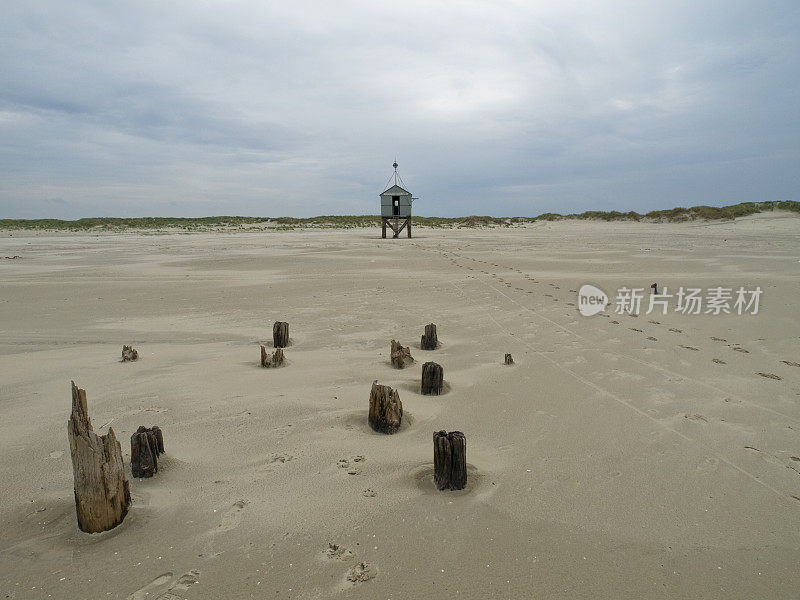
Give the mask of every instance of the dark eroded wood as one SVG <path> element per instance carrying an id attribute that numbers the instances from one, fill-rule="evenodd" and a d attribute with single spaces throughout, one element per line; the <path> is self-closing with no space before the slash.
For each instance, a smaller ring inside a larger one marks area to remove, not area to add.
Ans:
<path id="1" fill-rule="evenodd" d="M 402 346 L 399 342 L 392 340 L 390 353 L 392 365 L 401 369 L 405 367 L 407 363 L 413 362 L 414 360 L 410 352 L 410 348 Z"/>
<path id="2" fill-rule="evenodd" d="M 437 395 L 441 394 L 443 385 L 443 370 L 442 366 L 434 362 L 427 362 L 423 364 L 422 370 L 421 391 L 422 395 Z"/>
<path id="3" fill-rule="evenodd" d="M 284 359 L 284 352 L 280 347 L 271 354 L 270 355 L 263 345 L 261 347 L 261 366 L 267 368 L 274 368 L 283 365 Z"/>
<path id="4" fill-rule="evenodd" d="M 158 472 L 158 455 L 164 452 L 163 435 L 159 427 L 154 425 L 151 429 L 141 425 L 131 437 L 131 472 L 133 477 L 144 478 L 151 477 Z"/>
<path id="5" fill-rule="evenodd" d="M 274 323 L 273 328 L 273 344 L 275 348 L 283 348 L 288 346 L 289 340 L 289 326 L 288 322 L 278 322 L 280 321 Z"/>
<path id="6" fill-rule="evenodd" d="M 435 350 L 438 346 L 438 341 L 436 325 L 432 323 L 425 326 L 425 331 L 421 338 L 421 342 L 420 345 L 422 350 Z"/>
<path id="7" fill-rule="evenodd" d="M 400 400 L 398 392 L 389 386 L 381 385 L 374 381 L 371 390 L 369 400 L 369 412 L 368 421 L 371 427 L 376 431 L 389 434 L 395 433 L 401 425 L 403 412 L 402 404 Z"/>
<path id="8" fill-rule="evenodd" d="M 445 431 L 438 431 L 433 434 L 434 452 L 434 480 L 438 490 L 459 490 L 465 488 L 467 481 L 466 456 L 466 441 L 463 432 L 455 431 L 449 433 Z"/>

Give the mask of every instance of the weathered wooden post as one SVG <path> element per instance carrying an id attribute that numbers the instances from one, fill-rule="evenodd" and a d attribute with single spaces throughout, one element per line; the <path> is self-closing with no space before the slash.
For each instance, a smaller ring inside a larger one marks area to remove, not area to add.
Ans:
<path id="1" fill-rule="evenodd" d="M 434 452 L 434 480 L 438 490 L 462 490 L 466 485 L 467 481 L 466 458 L 466 441 L 463 432 L 455 431 L 449 433 L 445 431 L 438 431 L 433 434 Z"/>
<path id="2" fill-rule="evenodd" d="M 132 476 L 142 478 L 152 477 L 158 470 L 158 455 L 164 452 L 163 435 L 159 427 L 155 426 L 149 429 L 141 425 L 131 437 L 131 468 Z"/>
<path id="3" fill-rule="evenodd" d="M 410 348 L 402 346 L 399 342 L 392 340 L 391 343 L 391 348 L 390 355 L 393 366 L 400 369 L 404 368 L 406 362 L 413 362 L 414 360 L 410 352 Z"/>
<path id="4" fill-rule="evenodd" d="M 423 364 L 422 370 L 421 393 L 424 395 L 438 395 L 441 393 L 443 384 L 443 370 L 442 366 L 434 362 L 427 362 Z"/>
<path id="5" fill-rule="evenodd" d="M 511 354 L 506 352 L 504 362 L 505 365 L 513 365 L 514 361 Z"/>
<path id="6" fill-rule="evenodd" d="M 421 339 L 421 349 L 426 350 L 435 350 L 438 346 L 438 340 L 436 328 L 435 324 L 431 323 L 431 324 L 425 326 L 425 331 Z"/>
<path id="7" fill-rule="evenodd" d="M 113 429 L 109 428 L 107 435 L 98 436 L 94 431 L 89 418 L 85 390 L 79 389 L 72 381 L 72 410 L 68 425 L 68 433 L 74 476 L 74 492 L 78 525 L 83 532 L 93 533 L 109 530 L 121 523 L 128 511 L 131 501 L 128 481 L 125 476 L 121 447 L 115 436 Z"/>
<path id="8" fill-rule="evenodd" d="M 401 424 L 403 411 L 398 392 L 389 386 L 377 384 L 377 380 L 373 382 L 369 399 L 369 410 L 368 421 L 373 430 L 384 433 L 391 434 L 395 433 L 399 428 Z"/>
<path id="9" fill-rule="evenodd" d="M 281 366 L 284 361 L 284 355 L 283 351 L 280 347 L 270 355 L 262 344 L 261 349 L 261 366 L 267 368 L 272 368 Z"/>
<path id="10" fill-rule="evenodd" d="M 123 345 L 122 354 L 122 362 L 134 361 L 138 360 L 138 351 L 134 349 L 130 346 Z"/>
<path id="11" fill-rule="evenodd" d="M 289 345 L 289 326 L 288 322 L 275 322 L 273 328 L 273 340 L 275 348 L 283 348 Z"/>

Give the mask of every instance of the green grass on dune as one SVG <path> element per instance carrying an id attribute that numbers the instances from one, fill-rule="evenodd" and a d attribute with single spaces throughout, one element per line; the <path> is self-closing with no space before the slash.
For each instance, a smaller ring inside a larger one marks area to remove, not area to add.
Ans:
<path id="1" fill-rule="evenodd" d="M 327 215 L 307 218 L 285 217 L 272 218 L 264 217 L 221 216 L 190 218 L 168 217 L 117 218 L 111 217 L 97 217 L 74 220 L 42 219 L 0 219 L 0 230 L 104 231 L 147 230 L 162 230 L 177 229 L 195 231 L 222 229 L 279 230 L 292 230 L 296 228 L 351 228 L 378 227 L 382 223 L 378 215 Z M 654 211 L 642 214 L 636 212 L 596 211 L 565 215 L 546 213 L 536 217 L 520 217 L 502 218 L 486 216 L 473 216 L 451 218 L 414 216 L 413 222 L 415 226 L 454 228 L 509 227 L 526 223 L 571 219 L 618 221 L 678 222 L 696 220 L 733 219 L 766 211 L 781 210 L 800 212 L 800 201 L 780 201 L 776 202 L 750 202 L 722 207 L 700 206 Z"/>

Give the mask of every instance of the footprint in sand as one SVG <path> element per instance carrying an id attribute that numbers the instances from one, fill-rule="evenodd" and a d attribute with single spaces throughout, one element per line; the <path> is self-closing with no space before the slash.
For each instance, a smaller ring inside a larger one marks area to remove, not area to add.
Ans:
<path id="1" fill-rule="evenodd" d="M 348 559 L 354 555 L 352 551 L 338 544 L 328 542 L 328 547 L 324 550 L 323 554 L 328 558 L 340 560 Z"/>
<path id="2" fill-rule="evenodd" d="M 239 524 L 241 520 L 241 516 L 242 511 L 247 504 L 246 500 L 241 499 L 235 502 L 230 509 L 226 512 L 217 528 L 218 531 L 230 531 L 236 528 Z"/>
<path id="3" fill-rule="evenodd" d="M 371 489 L 367 489 L 362 492 L 363 497 L 376 497 L 378 493 Z"/>
<path id="4" fill-rule="evenodd" d="M 657 338 L 650 336 L 649 337 L 648 335 L 647 340 L 654 341 L 658 341 Z"/>
<path id="5" fill-rule="evenodd" d="M 727 342 L 727 340 L 722 338 L 714 337 L 710 337 L 711 340 L 719 342 Z"/>
<path id="6" fill-rule="evenodd" d="M 727 364 L 726 362 L 720 359 L 716 358 L 712 359 L 712 362 L 723 365 Z"/>
<path id="7" fill-rule="evenodd" d="M 670 328 L 669 331 L 677 333 L 683 333 L 683 330 L 678 329 L 674 328 Z"/>
<path id="8" fill-rule="evenodd" d="M 679 347 L 690 350 L 695 351 L 699 351 L 699 349 L 698 348 L 684 345 L 679 345 Z"/>
<path id="9" fill-rule="evenodd" d="M 199 583 L 200 570 L 191 570 L 181 576 L 175 584 L 169 588 L 167 592 L 156 598 L 156 600 L 183 600 L 183 592 L 187 591 L 192 585 Z"/>
<path id="10" fill-rule="evenodd" d="M 619 324 L 619 321 L 613 320 L 610 322 L 613 324 Z"/>
<path id="11" fill-rule="evenodd" d="M 377 570 L 375 566 L 365 562 L 360 562 L 347 571 L 346 576 L 347 580 L 354 583 L 359 583 L 369 581 L 377 576 Z"/>
<path id="12" fill-rule="evenodd" d="M 157 577 L 147 585 L 127 597 L 127 600 L 182 600 L 182 596 L 172 592 L 185 592 L 193 585 L 199 582 L 200 570 L 191 570 L 184 574 L 176 581 L 172 585 L 168 585 L 173 581 L 173 572 L 167 572 L 162 574 Z"/>
<path id="13" fill-rule="evenodd" d="M 795 367 L 800 367 L 800 363 L 783 360 L 779 362 L 781 362 L 787 365 Z"/>
<path id="14" fill-rule="evenodd" d="M 164 589 L 168 583 L 173 579 L 173 572 L 167 572 L 160 575 L 148 584 L 127 597 L 127 600 L 144 600 L 151 597 L 156 592 Z"/>
<path id="15" fill-rule="evenodd" d="M 732 350 L 737 352 L 744 353 L 749 353 L 749 351 L 743 348 L 739 347 L 732 347 Z"/>
<path id="16" fill-rule="evenodd" d="M 647 321 L 652 324 L 660 325 L 660 322 L 653 320 L 649 320 L 651 321 Z"/>
<path id="17" fill-rule="evenodd" d="M 714 457 L 706 457 L 701 464 L 696 467 L 696 471 L 703 473 L 711 472 L 715 471 L 718 467 L 719 463 L 718 459 Z"/>
<path id="18" fill-rule="evenodd" d="M 360 463 L 366 460 L 364 456 L 359 455 L 349 459 L 345 458 L 339 459 L 336 466 L 342 469 L 346 469 L 349 475 L 359 475 L 361 471 L 359 467 L 350 463 Z"/>
<path id="19" fill-rule="evenodd" d="M 775 380 L 781 380 L 782 378 L 777 375 L 769 373 L 757 372 L 755 373 L 758 375 L 767 378 Z"/>
<path id="20" fill-rule="evenodd" d="M 685 413 L 684 418 L 691 421 L 708 423 L 708 419 L 704 416 L 699 414 L 686 414 Z"/>
<path id="21" fill-rule="evenodd" d="M 294 457 L 290 455 L 286 454 L 273 454 L 270 463 L 273 464 L 277 463 L 282 464 L 290 461 L 294 459 Z"/>
<path id="22" fill-rule="evenodd" d="M 628 328 L 631 329 L 632 331 L 641 332 L 639 333 L 643 332 L 643 330 L 635 328 Z"/>

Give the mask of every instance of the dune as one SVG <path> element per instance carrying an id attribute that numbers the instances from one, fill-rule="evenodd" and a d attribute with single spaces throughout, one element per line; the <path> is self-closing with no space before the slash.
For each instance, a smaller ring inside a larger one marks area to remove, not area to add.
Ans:
<path id="1" fill-rule="evenodd" d="M 800 215 L 775 212 L 726 221 L 672 223 L 541 221 L 514 228 L 414 229 L 414 239 L 380 240 L 380 229 L 173 233 L 0 232 L 0 262 L 0 417 L 0 524 L 0 593 L 9 598 L 235 599 L 254 598 L 793 598 L 800 586 L 800 342 Z M 133 502 L 121 526 L 93 536 L 77 530 L 67 429 L 71 380 L 87 391 L 89 413 L 98 434 L 112 426 L 122 446 Z M 645 306 L 654 281 L 659 288 L 761 288 L 758 314 L 684 314 L 673 310 L 617 314 L 613 302 L 619 288 L 643 288 Z M 439 492 L 433 482 L 433 432 L 441 430 L 465 432 L 469 482 L 464 490 Z M 130 477 L 130 437 L 140 425 L 161 427 L 166 450 L 152 479 Z M 377 434 L 366 421 L 372 381 L 397 389 L 403 406 L 403 424 L 394 435 Z M 273 322 L 288 321 L 291 333 L 283 367 L 260 368 L 260 344 L 271 350 Z M 586 283 L 598 287 L 613 301 L 603 312 L 586 318 L 577 311 L 577 290 Z M 443 365 L 445 387 L 439 397 L 420 394 L 421 364 L 430 360 Z M 390 340 L 409 347 L 415 361 L 404 370 L 391 367 Z M 440 348 L 422 351 L 419 338 L 429 322 L 437 325 Z M 133 345 L 140 359 L 122 363 L 121 346 Z"/>

